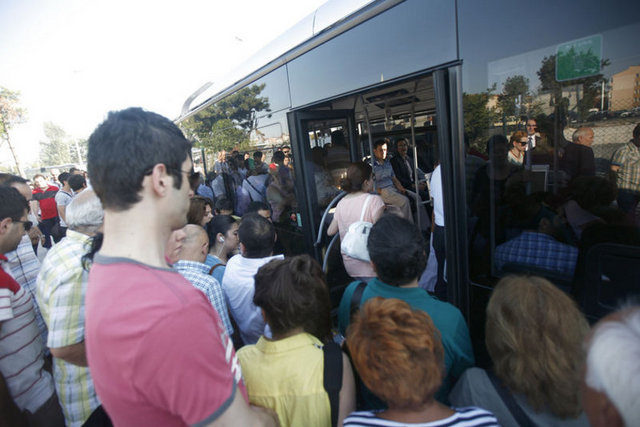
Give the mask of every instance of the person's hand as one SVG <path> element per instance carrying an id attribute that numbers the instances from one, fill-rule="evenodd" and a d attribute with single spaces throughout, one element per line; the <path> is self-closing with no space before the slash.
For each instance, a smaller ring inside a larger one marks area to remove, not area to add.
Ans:
<path id="1" fill-rule="evenodd" d="M 31 241 L 32 245 L 37 245 L 39 240 L 43 237 L 42 233 L 37 226 L 33 226 L 27 233 Z"/>

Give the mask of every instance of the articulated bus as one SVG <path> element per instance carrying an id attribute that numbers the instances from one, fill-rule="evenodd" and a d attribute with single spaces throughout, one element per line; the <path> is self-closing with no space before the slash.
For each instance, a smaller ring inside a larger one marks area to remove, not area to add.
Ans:
<path id="1" fill-rule="evenodd" d="M 338 245 L 326 236 L 329 212 L 313 179 L 319 167 L 313 160 L 314 148 L 321 147 L 336 188 L 349 163 L 370 158 L 372 141 L 388 137 L 391 153 L 398 138 L 408 138 L 416 167 L 428 176 L 438 161 L 441 166 L 444 197 L 448 298 L 470 321 L 472 335 L 481 334 L 484 307 L 493 285 L 505 274 L 516 272 L 543 275 L 570 293 L 580 286 L 580 303 L 592 320 L 613 309 L 616 298 L 637 291 L 640 278 L 636 228 L 609 238 L 590 233 L 590 247 L 580 235 L 587 222 L 619 224 L 607 208 L 615 198 L 610 162 L 614 152 L 631 140 L 633 128 L 640 122 L 640 2 L 625 0 L 600 1 L 400 0 L 356 1 L 331 0 L 253 57 L 244 70 L 232 74 L 228 81 L 205 87 L 189 98 L 178 121 L 184 129 L 193 129 L 192 123 L 217 116 L 216 131 L 222 135 L 225 122 L 230 133 L 248 127 L 252 143 L 265 147 L 292 146 L 296 206 L 277 227 L 287 254 L 307 252 L 325 264 L 330 288 L 337 292 L 349 281 L 341 265 Z M 579 201 L 579 219 L 570 218 L 574 233 L 559 238 L 574 247 L 578 258 L 570 273 L 515 262 L 499 265 L 496 255 L 499 246 L 525 229 L 537 231 L 540 225 L 528 216 L 541 205 L 559 213 L 568 194 Z M 564 153 L 576 130 L 588 126 L 594 133 L 595 176 L 605 179 L 567 190 L 562 168 Z M 517 173 L 502 177 L 498 155 L 487 142 L 526 130 L 526 124 L 533 125 L 538 146 L 531 148 L 526 166 Z M 614 282 L 623 287 L 609 295 L 601 290 Z M 244 101 L 244 116 L 228 106 Z M 635 281 L 635 289 L 624 289 L 626 283 Z"/>

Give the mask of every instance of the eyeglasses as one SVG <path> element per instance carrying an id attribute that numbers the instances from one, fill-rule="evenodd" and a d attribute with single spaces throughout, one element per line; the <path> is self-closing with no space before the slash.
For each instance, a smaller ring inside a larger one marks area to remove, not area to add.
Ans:
<path id="1" fill-rule="evenodd" d="M 179 172 L 186 174 L 189 179 L 194 179 L 197 177 L 199 177 L 199 173 L 194 171 L 193 169 L 186 171 L 184 171 L 178 168 L 169 167 L 165 165 L 168 171 Z M 144 171 L 144 175 L 151 175 L 151 174 L 155 165 L 148 168 Z"/>
<path id="2" fill-rule="evenodd" d="M 523 145 L 527 145 L 528 141 L 519 141 L 519 144 L 525 146 Z"/>
<path id="3" fill-rule="evenodd" d="M 33 224 L 32 222 L 27 220 L 27 221 L 16 220 L 14 222 L 23 224 L 24 230 L 26 232 L 30 230 Z"/>

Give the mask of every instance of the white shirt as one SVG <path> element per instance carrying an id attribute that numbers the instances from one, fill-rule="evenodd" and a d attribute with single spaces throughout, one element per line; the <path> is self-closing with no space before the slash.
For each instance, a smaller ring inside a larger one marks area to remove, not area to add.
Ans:
<path id="1" fill-rule="evenodd" d="M 262 258 L 246 258 L 239 254 L 232 257 L 227 263 L 222 282 L 223 290 L 231 313 L 237 324 L 242 339 L 245 344 L 255 344 L 263 333 L 269 337 L 269 333 L 265 334 L 265 323 L 262 317 L 260 309 L 252 303 L 255 291 L 254 277 L 260 267 L 275 259 L 284 259 L 284 255 L 279 255 Z"/>
<path id="2" fill-rule="evenodd" d="M 441 171 L 441 167 L 439 164 L 434 170 L 431 176 L 430 187 L 431 195 L 433 199 L 434 216 L 435 220 L 435 224 L 442 227 L 445 225 L 444 218 L 443 196 L 442 187 Z"/>

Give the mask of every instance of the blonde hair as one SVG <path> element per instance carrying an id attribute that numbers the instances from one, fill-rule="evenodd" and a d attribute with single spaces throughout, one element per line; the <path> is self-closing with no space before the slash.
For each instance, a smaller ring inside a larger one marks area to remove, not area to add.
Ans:
<path id="1" fill-rule="evenodd" d="M 537 411 L 546 409 L 559 418 L 576 418 L 582 411 L 579 392 L 582 370 L 585 358 L 582 343 L 589 329 L 588 323 L 573 300 L 547 280 L 541 277 L 507 276 L 496 285 L 487 307 L 486 336 L 486 345 L 497 375 L 511 391 L 524 394 L 532 407 Z"/>

